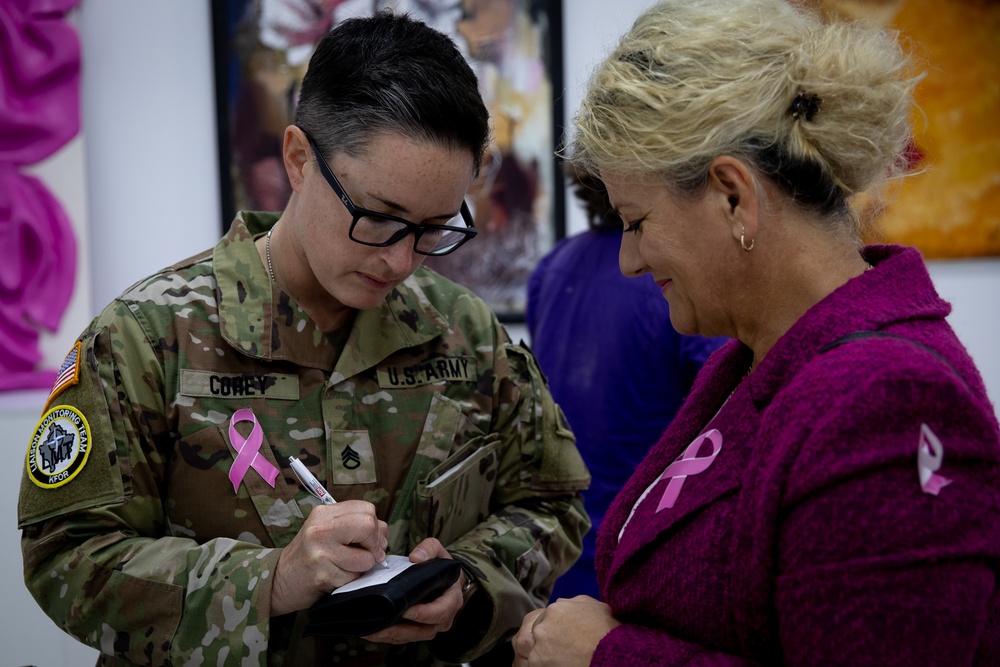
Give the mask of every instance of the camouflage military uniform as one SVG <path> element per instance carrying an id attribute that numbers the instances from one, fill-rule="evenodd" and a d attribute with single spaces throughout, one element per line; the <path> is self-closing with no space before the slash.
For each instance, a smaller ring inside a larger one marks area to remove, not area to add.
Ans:
<path id="1" fill-rule="evenodd" d="M 374 310 L 359 311 L 348 336 L 325 335 L 268 277 L 252 242 L 276 217 L 244 213 L 215 249 L 140 281 L 105 309 L 79 339 L 77 373 L 53 394 L 29 448 L 19 504 L 26 583 L 44 610 L 68 633 L 108 655 L 103 664 L 204 665 L 420 664 L 435 660 L 463 662 L 516 631 L 525 612 L 545 603 L 554 581 L 577 558 L 588 521 L 578 493 L 590 479 L 530 352 L 512 343 L 485 305 L 468 291 L 421 268 Z M 480 588 L 458 615 L 454 629 L 431 642 L 398 647 L 302 636 L 306 612 L 269 619 L 270 587 L 280 548 L 287 545 L 317 501 L 302 488 L 288 466 L 288 456 L 298 456 L 338 500 L 366 499 L 389 524 L 389 553 L 405 554 L 423 538 L 435 535 L 477 580 Z M 235 412 L 249 408 L 264 432 L 258 453 L 279 470 L 272 489 L 257 468 L 248 469 L 235 490 L 229 475 L 254 422 L 230 423 Z M 430 482 L 452 467 L 456 472 L 435 485 Z"/>

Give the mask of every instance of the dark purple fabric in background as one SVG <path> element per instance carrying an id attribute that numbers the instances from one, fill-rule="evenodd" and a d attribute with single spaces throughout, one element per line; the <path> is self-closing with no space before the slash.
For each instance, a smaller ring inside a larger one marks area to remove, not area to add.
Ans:
<path id="1" fill-rule="evenodd" d="M 729 339 L 679 335 L 670 324 L 668 303 L 650 275 L 630 279 L 620 273 L 618 259 L 622 231 L 586 232 L 563 240 L 539 262 L 529 281 L 526 315 L 532 350 L 549 381 L 550 392 L 565 413 L 592 477 L 591 487 L 584 493 L 585 507 L 595 526 L 585 537 L 582 557 L 556 582 L 552 599 L 583 594 L 598 597 L 594 560 L 596 532 L 608 506 L 673 418 L 707 357 Z"/>
<path id="2" fill-rule="evenodd" d="M 1000 439 L 995 410 L 987 398 L 980 375 L 944 318 L 951 307 L 938 297 L 917 250 L 873 245 L 864 254 L 876 268 L 847 283 L 807 312 L 772 348 L 758 368 L 741 383 L 750 361 L 750 350 L 734 340 L 708 361 L 681 412 L 613 504 L 598 537 L 597 571 L 603 596 L 623 625 L 606 635 L 594 655 L 594 665 L 1000 665 L 997 582 L 1000 553 Z M 686 478 L 674 508 L 655 512 L 668 480 L 660 480 L 641 503 L 636 499 L 705 428 L 717 428 L 724 436 L 721 451 L 706 471 Z M 923 492 L 918 478 L 917 453 L 922 424 L 928 426 L 944 445 L 942 476 L 952 481 L 935 496 Z M 822 347 L 853 331 L 880 329 L 933 347 L 948 363 L 908 341 L 870 337 L 820 353 Z M 637 509 L 618 543 L 619 532 L 634 505 Z"/>

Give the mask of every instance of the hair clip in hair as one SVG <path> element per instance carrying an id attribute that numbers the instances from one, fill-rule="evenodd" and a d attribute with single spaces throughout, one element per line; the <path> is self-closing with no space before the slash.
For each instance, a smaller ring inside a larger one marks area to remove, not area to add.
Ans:
<path id="1" fill-rule="evenodd" d="M 800 90 L 792 102 L 790 109 L 791 116 L 796 119 L 803 117 L 805 121 L 811 121 L 813 117 L 818 111 L 823 100 L 814 94 L 808 94 Z"/>

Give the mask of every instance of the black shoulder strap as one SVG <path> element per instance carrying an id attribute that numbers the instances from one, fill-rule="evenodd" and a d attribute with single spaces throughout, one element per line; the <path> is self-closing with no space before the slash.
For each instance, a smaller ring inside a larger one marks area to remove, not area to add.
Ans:
<path id="1" fill-rule="evenodd" d="M 963 377 L 951 362 L 941 355 L 938 351 L 931 347 L 907 337 L 886 332 L 862 330 L 853 332 L 845 335 L 822 347 L 819 353 L 823 353 L 842 345 L 856 340 L 875 337 L 896 339 L 905 341 L 930 353 L 949 366 L 958 378 L 967 385 Z"/>

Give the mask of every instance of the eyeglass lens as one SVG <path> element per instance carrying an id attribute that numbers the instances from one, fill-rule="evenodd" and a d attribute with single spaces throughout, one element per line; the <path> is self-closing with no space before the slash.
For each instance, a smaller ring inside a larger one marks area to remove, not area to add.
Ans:
<path id="1" fill-rule="evenodd" d="M 425 254 L 439 254 L 447 252 L 461 243 L 467 238 L 468 227 L 461 216 L 456 216 L 443 225 L 426 225 L 418 226 L 414 233 L 418 236 L 413 250 Z M 352 232 L 354 239 L 362 243 L 381 245 L 395 243 L 407 235 L 411 228 L 401 222 L 369 215 L 365 215 L 358 218 Z M 446 228 L 454 228 L 454 232 Z"/>

